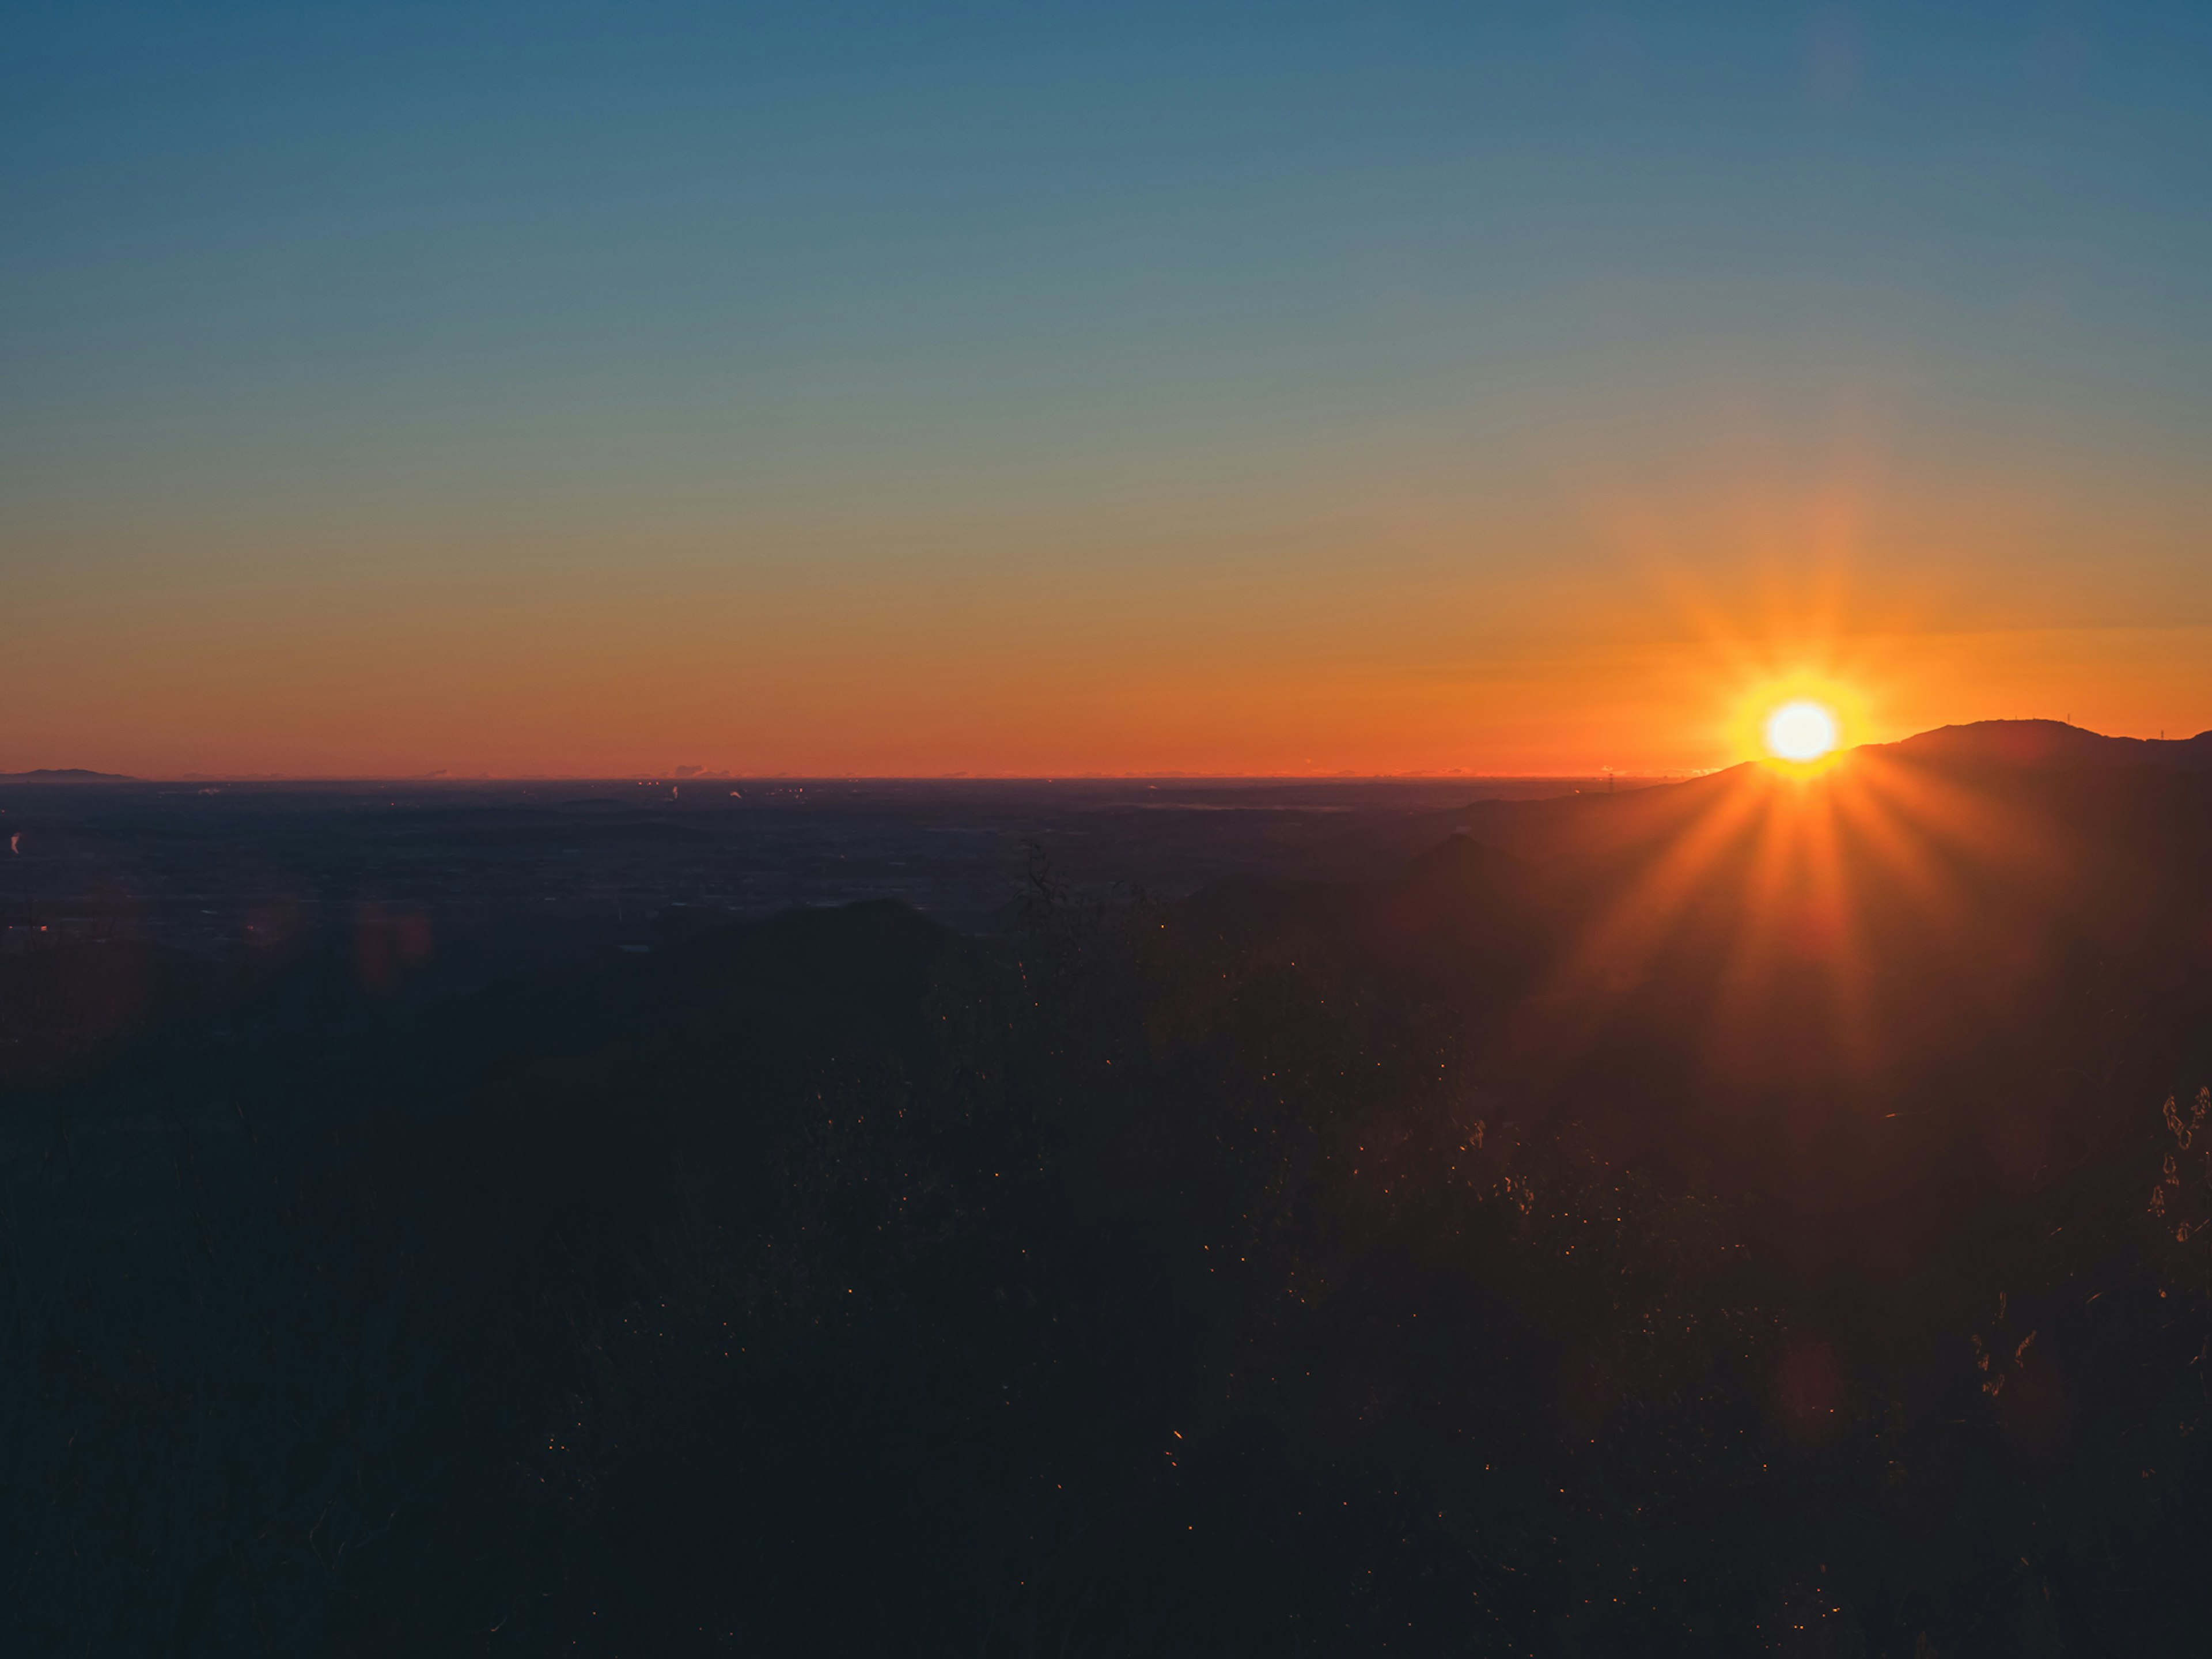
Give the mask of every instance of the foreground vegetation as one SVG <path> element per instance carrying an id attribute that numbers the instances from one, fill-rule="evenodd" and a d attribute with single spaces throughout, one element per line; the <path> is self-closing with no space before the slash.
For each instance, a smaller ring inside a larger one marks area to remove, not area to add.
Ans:
<path id="1" fill-rule="evenodd" d="M 180 1020 L 94 1073 L 21 1082 L 6 1103 L 5 1612 L 13 1651 L 1194 1654 L 1333 1652 L 1984 1654 L 2197 1651 L 2212 1620 L 2207 1375 L 2212 1367 L 2207 961 L 2188 926 L 2140 924 L 2131 954 L 2054 949 L 2004 988 L 1954 981 L 1935 1044 L 1853 1075 L 1717 1068 L 1674 1029 L 1694 955 L 1603 1006 L 1558 993 L 1562 898 L 1503 854 L 1454 842 L 1380 894 L 1224 888 L 1179 905 L 1078 902 L 1039 865 L 1018 939 L 963 942 L 892 906 L 795 915 L 640 962 L 427 1009 L 367 1000 L 312 963 Z M 2170 870 L 2162 902 L 2179 912 L 2201 896 Z"/>

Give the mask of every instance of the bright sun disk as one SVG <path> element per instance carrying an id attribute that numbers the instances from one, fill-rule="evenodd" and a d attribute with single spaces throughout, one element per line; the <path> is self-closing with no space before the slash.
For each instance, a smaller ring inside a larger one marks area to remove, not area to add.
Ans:
<path id="1" fill-rule="evenodd" d="M 1770 713 L 1764 725 L 1764 738 L 1769 751 L 1781 760 L 1801 763 L 1814 761 L 1835 747 L 1839 734 L 1834 713 L 1820 703 L 1802 699 L 1784 703 Z"/>

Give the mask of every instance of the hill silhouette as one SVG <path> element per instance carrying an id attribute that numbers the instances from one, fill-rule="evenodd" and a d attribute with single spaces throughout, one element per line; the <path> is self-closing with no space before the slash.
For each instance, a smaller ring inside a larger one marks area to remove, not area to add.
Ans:
<path id="1" fill-rule="evenodd" d="M 1540 855 L 1609 848 L 1622 851 L 1700 817 L 1732 792 L 1759 787 L 1780 793 L 1800 784 L 1753 761 L 1679 783 L 1650 785 L 1622 793 L 1579 793 L 1538 799 L 1483 799 L 1449 811 L 1419 815 L 1405 830 L 1409 851 L 1457 830 L 1505 849 Z M 1981 777 L 1990 773 L 2129 770 L 2146 767 L 2190 772 L 2212 770 L 2212 732 L 2176 740 L 2112 738 L 2053 720 L 1993 720 L 1942 727 L 1889 744 L 1865 745 L 1844 752 L 1836 763 L 1845 770 L 1897 772 L 1898 768 L 1923 769 L 1938 777 Z"/>
<path id="2" fill-rule="evenodd" d="M 2181 739 L 2147 739 L 2106 736 L 2057 720 L 1987 720 L 1942 727 L 1886 746 L 1909 758 L 1979 766 L 2083 767 L 2169 766 L 2194 770 L 2212 769 L 2212 731 Z"/>
<path id="3" fill-rule="evenodd" d="M 1069 1653 L 1304 1651 L 1983 1654 L 2193 1651 L 2208 1618 L 2212 1240 L 2212 772 L 2042 723 L 1990 723 L 1863 750 L 1808 781 L 1753 767 L 1628 794 L 1471 805 L 1378 881 L 1217 883 L 1170 902 L 1087 897 L 1039 857 L 1005 937 L 963 939 L 892 903 L 804 912 L 425 1006 L 363 998 L 335 957 L 212 985 L 173 960 L 138 981 L 154 1012 L 100 1069 L 17 1073 L 10 1095 L 9 1510 L 15 1638 L 29 1650 L 131 1646 L 343 1652 L 527 1650 Z M 24 976 L 9 1000 L 11 1042 L 52 1024 L 63 989 Z"/>

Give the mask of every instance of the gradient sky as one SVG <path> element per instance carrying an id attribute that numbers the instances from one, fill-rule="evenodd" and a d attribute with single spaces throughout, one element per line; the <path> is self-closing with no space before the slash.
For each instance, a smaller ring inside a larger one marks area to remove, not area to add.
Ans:
<path id="1" fill-rule="evenodd" d="M 148 774 L 615 774 L 679 766 L 809 774 L 1668 770 L 1727 763 L 1736 705 L 1770 677 L 1826 672 L 1856 691 L 1856 738 L 1995 715 L 2051 715 L 2136 736 L 2212 726 L 2212 7 L 1645 6 L 467 6 L 0 7 L 0 769 L 78 765 Z"/>

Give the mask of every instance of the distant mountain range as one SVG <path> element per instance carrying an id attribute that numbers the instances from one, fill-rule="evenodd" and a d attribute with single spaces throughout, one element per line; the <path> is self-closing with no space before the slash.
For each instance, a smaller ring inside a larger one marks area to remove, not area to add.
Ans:
<path id="1" fill-rule="evenodd" d="M 1890 744 L 1865 746 L 1906 759 L 1959 764 L 2054 768 L 2105 767 L 2148 764 L 2192 770 L 2212 769 L 2212 730 L 2186 738 L 2148 739 L 2106 736 L 2053 720 L 1981 721 L 1942 727 Z"/>
<path id="2" fill-rule="evenodd" d="M 13 773 L 0 773 L 0 781 L 61 782 L 125 781 L 137 781 L 127 775 L 111 774 L 78 768 L 54 769 L 48 768 Z"/>

